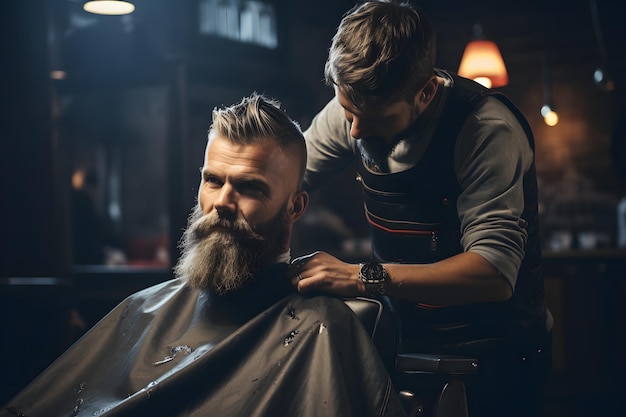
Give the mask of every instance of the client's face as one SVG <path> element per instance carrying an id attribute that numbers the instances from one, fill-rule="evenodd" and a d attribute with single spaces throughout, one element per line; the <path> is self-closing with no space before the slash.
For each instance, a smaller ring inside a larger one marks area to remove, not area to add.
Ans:
<path id="1" fill-rule="evenodd" d="M 182 254 L 175 268 L 176 276 L 185 279 L 192 287 L 206 289 L 218 294 L 223 294 L 240 288 L 250 281 L 261 267 L 272 262 L 289 247 L 291 224 L 289 213 L 292 206 L 292 198 L 296 194 L 299 168 L 296 162 L 276 146 L 270 144 L 238 145 L 218 136 L 212 139 L 208 146 L 199 193 L 199 203 L 190 216 L 188 225 L 180 244 Z"/>

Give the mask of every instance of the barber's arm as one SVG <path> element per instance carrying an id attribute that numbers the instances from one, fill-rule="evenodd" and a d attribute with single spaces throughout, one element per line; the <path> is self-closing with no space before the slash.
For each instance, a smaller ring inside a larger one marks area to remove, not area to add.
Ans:
<path id="1" fill-rule="evenodd" d="M 462 233 L 461 242 L 465 252 L 432 264 L 383 264 L 388 274 L 385 294 L 398 298 L 434 305 L 453 305 L 493 301 L 504 301 L 512 296 L 518 270 L 522 260 L 527 236 L 521 216 L 524 204 L 523 175 L 532 161 L 532 153 L 521 127 L 511 117 L 504 120 L 487 116 L 483 119 L 479 114 L 467 123 L 457 144 L 457 175 L 463 191 L 457 202 Z M 366 294 L 365 285 L 359 277 L 360 265 L 346 263 L 326 253 L 319 252 L 296 260 L 293 265 L 300 268 L 294 273 L 294 283 L 300 292 L 324 291 L 343 296 L 354 296 Z M 485 108 L 490 115 L 494 108 Z"/>
<path id="2" fill-rule="evenodd" d="M 422 303 L 445 306 L 491 301 L 504 301 L 511 297 L 512 289 L 508 281 L 480 255 L 470 252 L 466 252 L 433 264 L 383 264 L 388 276 L 384 294 L 393 297 Z M 292 269 L 292 281 L 300 293 L 321 291 L 347 297 L 367 295 L 365 285 L 359 276 L 360 265 L 346 263 L 325 252 L 317 252 L 295 260 Z"/>

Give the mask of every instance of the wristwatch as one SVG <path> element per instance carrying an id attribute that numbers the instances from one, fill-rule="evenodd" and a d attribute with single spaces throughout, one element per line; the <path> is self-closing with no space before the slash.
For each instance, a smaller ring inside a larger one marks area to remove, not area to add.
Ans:
<path id="1" fill-rule="evenodd" d="M 359 277 L 364 284 L 367 296 L 384 295 L 389 276 L 387 272 L 381 263 L 360 263 Z"/>

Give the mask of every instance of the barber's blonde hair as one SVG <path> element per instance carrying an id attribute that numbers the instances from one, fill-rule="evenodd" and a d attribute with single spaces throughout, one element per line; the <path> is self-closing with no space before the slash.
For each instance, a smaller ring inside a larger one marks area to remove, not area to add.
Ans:
<path id="1" fill-rule="evenodd" d="M 216 136 L 224 137 L 234 143 L 249 144 L 255 144 L 267 141 L 273 141 L 278 144 L 281 149 L 292 151 L 299 160 L 301 168 L 299 185 L 301 186 L 306 166 L 306 146 L 302 131 L 298 123 L 290 118 L 288 114 L 281 108 L 280 102 L 266 97 L 261 94 L 254 92 L 249 97 L 244 97 L 240 103 L 226 107 L 214 109 L 212 115 L 212 124 L 210 128 L 208 137 L 209 141 Z"/>

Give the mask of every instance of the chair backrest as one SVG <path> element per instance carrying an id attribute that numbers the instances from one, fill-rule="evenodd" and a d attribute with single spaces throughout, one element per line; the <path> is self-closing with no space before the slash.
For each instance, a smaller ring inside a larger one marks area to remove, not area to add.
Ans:
<path id="1" fill-rule="evenodd" d="M 347 306 L 353 310 L 362 323 L 367 332 L 371 335 L 372 339 L 387 370 L 392 376 L 395 369 L 398 338 L 398 322 L 393 308 L 389 300 L 385 297 L 371 298 L 367 297 L 345 298 L 344 301 Z"/>
<path id="2" fill-rule="evenodd" d="M 419 416 L 446 417 L 467 417 L 467 404 L 464 383 L 460 376 L 477 373 L 478 359 L 474 355 L 464 356 L 415 352 L 405 353 L 398 353 L 399 339 L 399 322 L 393 306 L 387 297 L 370 298 L 366 297 L 344 298 L 345 303 L 356 314 L 371 337 L 389 374 L 393 379 L 407 413 L 411 417 Z M 433 395 L 431 400 L 423 396 Z M 414 391 L 416 387 L 422 388 L 431 387 Z M 426 378 L 426 386 L 422 380 Z"/>

